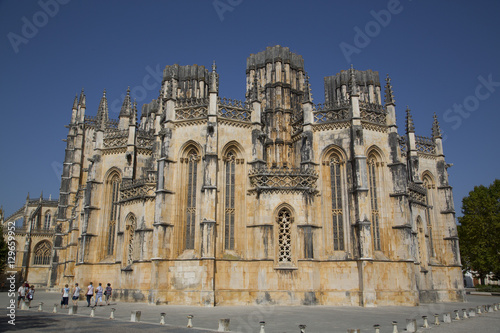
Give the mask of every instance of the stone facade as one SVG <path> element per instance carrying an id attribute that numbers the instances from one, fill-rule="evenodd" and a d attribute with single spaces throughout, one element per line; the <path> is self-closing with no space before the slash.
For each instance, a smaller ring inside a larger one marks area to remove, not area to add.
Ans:
<path id="1" fill-rule="evenodd" d="M 13 268 L 8 268 L 8 272 L 16 272 L 16 281 L 25 280 L 29 278 L 29 283 L 39 287 L 47 287 L 48 283 L 53 252 L 53 243 L 55 232 L 55 223 L 58 204 L 58 200 L 43 198 L 43 194 L 37 199 L 30 198 L 28 194 L 24 205 L 13 214 L 4 219 L 3 212 L 0 215 L 0 223 L 3 228 L 3 234 L 6 241 L 8 241 L 9 231 L 14 226 L 15 263 Z"/>
<path id="2" fill-rule="evenodd" d="M 161 304 L 207 305 L 302 304 L 373 306 L 380 305 L 413 305 L 430 301 L 462 301 L 464 295 L 453 202 L 439 127 L 435 116 L 431 137 L 416 136 L 410 111 L 406 109 L 406 132 L 400 136 L 396 124 L 396 110 L 390 78 L 382 88 L 377 72 L 351 69 L 325 78 L 325 105 L 314 104 L 302 57 L 281 46 L 274 46 L 247 58 L 245 102 L 219 97 L 215 62 L 210 71 L 202 66 L 166 66 L 159 98 L 143 106 L 139 123 L 136 105 L 127 93 L 118 120 L 109 119 L 106 95 L 104 91 L 96 117 L 86 116 L 86 95 L 82 92 L 74 101 L 68 133 L 57 219 L 60 231 L 55 234 L 49 284 L 57 288 L 67 283 L 110 282 L 120 299 Z"/>

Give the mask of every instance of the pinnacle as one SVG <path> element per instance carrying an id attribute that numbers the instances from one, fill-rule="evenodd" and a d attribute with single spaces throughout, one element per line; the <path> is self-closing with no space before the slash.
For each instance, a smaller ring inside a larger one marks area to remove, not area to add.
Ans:
<path id="1" fill-rule="evenodd" d="M 102 98 L 101 99 L 98 110 L 97 115 L 97 122 L 102 130 L 105 128 L 108 120 L 108 105 L 106 95 L 106 89 L 104 89 Z"/>
<path id="2" fill-rule="evenodd" d="M 436 113 L 434 113 L 433 117 L 434 119 L 432 127 L 432 137 L 435 138 L 441 138 L 442 133 L 441 132 L 438 120 Z"/>
<path id="3" fill-rule="evenodd" d="M 393 93 L 391 82 L 391 80 L 389 76 L 389 74 L 388 73 L 386 78 L 385 95 L 385 104 L 388 105 L 390 104 L 395 105 L 395 99 Z"/>
<path id="4" fill-rule="evenodd" d="M 128 87 L 126 96 L 125 96 L 121 109 L 119 116 L 120 118 L 123 117 L 130 117 L 131 113 L 131 102 L 130 91 L 130 87 Z"/>
<path id="5" fill-rule="evenodd" d="M 406 132 L 409 133 L 415 132 L 414 124 L 412 118 L 410 111 L 411 113 L 409 106 L 407 106 L 406 111 Z"/>

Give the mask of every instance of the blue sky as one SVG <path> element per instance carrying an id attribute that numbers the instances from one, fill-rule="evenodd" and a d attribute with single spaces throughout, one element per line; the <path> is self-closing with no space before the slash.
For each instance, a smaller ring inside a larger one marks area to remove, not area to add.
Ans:
<path id="1" fill-rule="evenodd" d="M 117 118 L 123 95 L 129 85 L 140 106 L 156 97 L 159 89 L 158 71 L 171 64 L 196 64 L 208 67 L 216 60 L 220 77 L 220 96 L 244 99 L 246 57 L 277 44 L 287 47 L 304 57 L 315 103 L 324 102 L 323 78 L 350 67 L 351 62 L 358 70 L 378 70 L 382 79 L 389 72 L 393 82 L 400 135 L 404 133 L 404 111 L 407 104 L 411 108 L 417 135 L 431 136 L 432 114 L 436 113 L 446 137 L 444 148 L 447 162 L 455 164 L 449 171 L 458 214 L 462 199 L 475 185 L 492 183 L 499 175 L 500 65 L 499 22 L 500 1 L 424 1 L 420 0 L 360 1 L 294 1 L 236 0 L 162 1 L 99 1 L 61 0 L 17 1 L 0 1 L 0 107 L 2 118 L 0 130 L 0 203 L 9 215 L 22 205 L 28 192 L 31 196 L 58 197 L 66 134 L 74 96 L 84 87 L 87 98 L 87 115 L 95 115 L 102 92 L 106 88 L 112 118 Z"/>

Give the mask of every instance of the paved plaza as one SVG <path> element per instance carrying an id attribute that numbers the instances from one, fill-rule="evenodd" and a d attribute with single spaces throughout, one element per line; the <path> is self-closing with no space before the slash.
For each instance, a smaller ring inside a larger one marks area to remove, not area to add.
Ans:
<path id="1" fill-rule="evenodd" d="M 406 319 L 417 319 L 418 330 L 432 333 L 489 332 L 500 332 L 500 311 L 482 314 L 473 318 L 443 324 L 443 313 L 450 312 L 453 319 L 455 310 L 467 309 L 500 302 L 500 297 L 494 296 L 468 295 L 466 303 L 425 304 L 417 307 L 383 307 L 371 308 L 335 306 L 242 306 L 199 307 L 189 306 L 165 305 L 154 306 L 143 303 L 132 303 L 112 302 L 110 306 L 99 306 L 95 308 L 95 318 L 90 318 L 91 308 L 87 307 L 86 301 L 79 301 L 77 315 L 68 315 L 68 309 L 61 309 L 58 305 L 56 314 L 52 313 L 55 304 L 60 304 L 60 293 L 37 292 L 29 310 L 15 310 L 15 326 L 8 324 L 9 317 L 7 307 L 10 300 L 6 292 L 0 293 L 0 300 L 2 305 L 0 331 L 5 332 L 17 331 L 30 332 L 111 332 L 120 331 L 120 333 L 141 331 L 150 332 L 208 332 L 218 330 L 218 319 L 229 318 L 231 332 L 260 332 L 259 321 L 265 321 L 265 333 L 300 332 L 299 325 L 306 325 L 305 332 L 346 332 L 350 328 L 357 328 L 363 332 L 375 332 L 373 325 L 379 324 L 381 333 L 393 333 L 392 321 L 397 321 L 399 332 L 405 332 Z M 141 323 L 130 322 L 131 311 L 141 311 Z M 422 316 L 427 316 L 431 329 L 424 329 L 420 327 L 423 323 Z M 186 328 L 188 315 L 193 315 L 193 328 Z M 165 321 L 166 325 L 159 325 L 161 312 L 166 314 Z M 440 326 L 434 326 L 434 314 L 439 314 Z M 115 320 L 109 319 L 112 308 L 116 309 L 114 313 Z M 37 312 L 40 301 L 44 303 L 42 312 Z"/>

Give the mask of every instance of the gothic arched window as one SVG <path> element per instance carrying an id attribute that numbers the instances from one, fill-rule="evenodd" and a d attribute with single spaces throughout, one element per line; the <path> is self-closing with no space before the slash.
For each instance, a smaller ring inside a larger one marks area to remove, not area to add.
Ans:
<path id="1" fill-rule="evenodd" d="M 226 155 L 225 159 L 225 226 L 224 230 L 225 236 L 225 249 L 230 250 L 234 250 L 234 236 L 235 214 L 235 154 L 231 151 Z"/>
<path id="2" fill-rule="evenodd" d="M 195 231 L 196 209 L 197 178 L 198 166 L 198 162 L 199 158 L 196 150 L 192 149 L 189 153 L 187 159 L 187 167 L 188 171 L 187 180 L 187 191 L 186 206 L 185 243 L 185 249 L 194 249 Z"/>
<path id="3" fill-rule="evenodd" d="M 282 208 L 278 213 L 277 217 L 278 231 L 278 261 L 281 263 L 287 263 L 291 262 L 291 224 L 293 220 L 290 210 L 286 208 Z"/>
<path id="4" fill-rule="evenodd" d="M 368 161 L 369 188 L 370 200 L 371 204 L 372 220 L 372 227 L 374 250 L 381 250 L 380 233 L 380 219 L 379 204 L 377 192 L 377 176 L 378 168 L 379 164 L 374 157 L 370 157 Z"/>
<path id="5" fill-rule="evenodd" d="M 108 203 L 109 207 L 109 216 L 107 232 L 108 232 L 107 246 L 107 254 L 112 256 L 114 249 L 114 244 L 116 225 L 117 218 L 118 212 L 118 206 L 120 185 L 121 181 L 119 176 L 117 173 L 113 173 L 109 178 L 108 185 L 108 195 L 109 199 Z"/>
<path id="6" fill-rule="evenodd" d="M 51 213 L 49 212 L 47 212 L 45 216 L 44 229 L 47 230 L 50 228 L 51 220 Z"/>
<path id="7" fill-rule="evenodd" d="M 329 161 L 330 175 L 330 184 L 332 207 L 333 235 L 334 251 L 344 251 L 344 228 L 343 223 L 342 194 L 342 190 L 341 165 L 340 159 L 337 155 L 333 155 Z"/>
<path id="8" fill-rule="evenodd" d="M 36 245 L 33 252 L 34 252 L 34 256 L 33 263 L 35 265 L 49 265 L 50 263 L 51 251 L 52 249 L 50 243 L 47 241 L 42 241 Z"/>
<path id="9" fill-rule="evenodd" d="M 37 212 L 37 215 L 32 218 L 32 222 L 31 229 L 33 230 L 39 228 L 39 216 Z"/>

